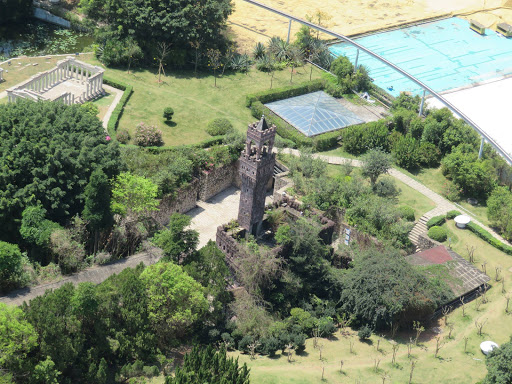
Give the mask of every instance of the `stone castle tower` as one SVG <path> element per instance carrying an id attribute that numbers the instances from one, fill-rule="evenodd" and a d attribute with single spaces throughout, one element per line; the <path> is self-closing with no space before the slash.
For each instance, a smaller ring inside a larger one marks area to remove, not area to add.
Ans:
<path id="1" fill-rule="evenodd" d="M 240 226 L 252 234 L 257 235 L 263 218 L 265 206 L 265 197 L 268 182 L 273 175 L 275 160 L 275 154 L 271 152 L 274 144 L 276 129 L 275 125 L 268 126 L 263 115 L 261 120 L 248 126 L 246 145 L 245 149 L 241 153 L 239 170 L 241 178 L 241 192 L 238 217 L 238 221 Z"/>

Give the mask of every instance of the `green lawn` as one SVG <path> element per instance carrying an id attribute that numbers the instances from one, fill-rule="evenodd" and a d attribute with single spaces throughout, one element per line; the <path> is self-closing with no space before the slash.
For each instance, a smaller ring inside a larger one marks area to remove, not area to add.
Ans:
<path id="1" fill-rule="evenodd" d="M 288 363 L 285 356 L 279 356 L 273 359 L 259 356 L 253 361 L 246 355 L 233 352 L 232 356 L 239 356 L 241 363 L 246 362 L 251 369 L 251 383 L 255 384 L 364 383 L 383 383 L 382 375 L 387 373 L 386 383 L 408 383 L 410 369 L 410 360 L 407 356 L 407 348 L 405 341 L 413 334 L 405 332 L 399 333 L 398 340 L 400 344 L 397 354 L 398 368 L 391 365 L 392 349 L 387 337 L 381 338 L 380 347 L 381 351 L 376 351 L 377 336 L 372 336 L 372 343 L 359 342 L 354 331 L 348 335 L 344 337 L 338 333 L 334 340 L 323 340 L 323 361 L 319 361 L 319 352 L 312 347 L 312 340 L 308 340 L 306 352 L 303 356 L 294 356 L 293 363 Z M 420 344 L 412 349 L 412 355 L 417 361 L 413 376 L 413 383 L 444 383 L 459 384 L 475 383 L 486 375 L 485 358 L 479 349 L 479 344 L 485 340 L 492 340 L 500 344 L 509 340 L 512 324 L 512 315 L 505 313 L 505 298 L 501 291 L 501 282 L 490 281 L 492 287 L 487 294 L 489 301 L 477 311 L 474 301 L 466 305 L 466 316 L 462 317 L 462 308 L 455 309 L 449 317 L 449 321 L 455 324 L 451 340 L 447 337 L 448 331 L 442 318 L 430 325 L 420 339 Z M 487 273 L 494 278 L 495 267 L 500 266 L 505 277 L 505 288 L 508 293 L 512 291 L 512 257 L 497 250 L 481 240 L 469 231 L 457 229 L 452 220 L 446 224 L 451 233 L 453 249 L 466 258 L 466 244 L 475 246 L 476 265 L 479 266 L 487 260 Z M 441 349 L 438 358 L 433 358 L 436 344 L 435 336 L 430 328 L 435 326 L 441 327 L 443 331 L 441 337 L 445 343 Z M 478 337 L 474 321 L 487 321 L 483 329 L 483 335 Z M 374 371 L 375 358 L 380 359 L 379 372 Z M 464 337 L 468 337 L 467 353 L 464 353 Z M 325 380 L 321 381 L 322 367 L 325 367 Z M 350 341 L 354 342 L 354 353 L 350 353 Z M 339 369 L 341 360 L 345 361 L 342 374 Z"/>
<path id="2" fill-rule="evenodd" d="M 394 179 L 398 188 L 402 191 L 398 197 L 398 201 L 399 205 L 406 205 L 410 207 L 414 210 L 416 221 L 427 212 L 435 208 L 435 203 L 424 195 L 419 193 L 412 188 L 397 179 Z"/>
<path id="3" fill-rule="evenodd" d="M 141 122 L 158 126 L 163 132 L 164 142 L 166 146 L 196 143 L 209 137 L 205 130 L 207 123 L 217 117 L 227 117 L 237 129 L 243 132 L 247 129 L 247 124 L 254 121 L 249 109 L 245 107 L 245 97 L 249 93 L 270 89 L 270 75 L 252 68 L 247 74 L 239 73 L 233 73 L 227 74 L 217 79 L 217 87 L 214 86 L 214 76 L 210 73 L 200 73 L 196 76 L 192 71 L 167 71 L 167 76 L 162 76 L 163 82 L 159 84 L 155 69 L 134 70 L 129 75 L 126 70 L 112 69 L 108 68 L 105 75 L 117 81 L 132 84 L 135 90 L 126 106 L 120 121 L 118 129 L 126 129 L 133 135 L 137 124 Z M 290 85 L 290 69 L 276 72 L 273 83 L 273 88 Z M 293 84 L 309 80 L 309 65 L 297 70 L 293 77 Z M 175 112 L 172 123 L 168 126 L 164 121 L 162 114 L 165 107 L 172 107 Z M 313 78 L 319 78 L 320 72 L 316 68 L 313 72 Z M 90 59 L 89 62 L 100 65 L 95 59 Z"/>

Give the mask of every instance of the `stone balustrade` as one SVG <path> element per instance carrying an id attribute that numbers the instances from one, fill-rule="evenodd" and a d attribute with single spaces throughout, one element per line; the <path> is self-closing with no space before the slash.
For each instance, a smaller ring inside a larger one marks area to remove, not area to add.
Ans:
<path id="1" fill-rule="evenodd" d="M 91 65 L 77 60 L 73 57 L 69 57 L 64 60 L 59 61 L 56 67 L 48 71 L 42 72 L 7 90 L 8 98 L 9 102 L 13 102 L 18 98 L 33 98 L 24 96 L 33 95 L 25 92 L 19 92 L 23 90 L 37 93 L 39 99 L 55 101 L 61 101 L 68 105 L 85 102 L 93 99 L 103 94 L 103 78 L 104 70 L 100 67 Z M 45 94 L 60 84 L 69 81 L 74 87 L 75 91 L 62 90 L 62 94 L 58 95 L 53 94 L 45 95 Z"/>

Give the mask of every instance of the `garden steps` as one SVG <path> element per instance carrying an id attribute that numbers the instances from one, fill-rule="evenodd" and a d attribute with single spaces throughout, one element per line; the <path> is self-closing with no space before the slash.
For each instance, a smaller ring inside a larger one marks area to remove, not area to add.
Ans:
<path id="1" fill-rule="evenodd" d="M 387 173 L 391 175 L 430 199 L 436 204 L 436 208 L 428 212 L 421 217 L 420 220 L 425 219 L 427 221 L 431 218 L 438 215 L 445 214 L 452 210 L 460 210 L 460 207 L 454 204 L 421 183 L 396 169 L 392 168 Z M 360 160 L 354 159 L 350 159 L 338 156 L 329 156 L 318 154 L 313 154 L 313 157 L 321 159 L 331 164 L 338 165 L 348 163 L 356 167 L 360 167 L 362 165 Z M 505 244 L 512 245 L 512 244 L 503 238 L 492 229 L 482 223 L 475 217 L 471 214 L 471 218 L 473 222 L 491 234 L 496 239 Z M 300 155 L 299 150 L 286 148 L 282 152 L 296 156 Z M 277 147 L 273 149 L 277 154 Z M 413 237 L 417 242 L 417 236 Z"/>

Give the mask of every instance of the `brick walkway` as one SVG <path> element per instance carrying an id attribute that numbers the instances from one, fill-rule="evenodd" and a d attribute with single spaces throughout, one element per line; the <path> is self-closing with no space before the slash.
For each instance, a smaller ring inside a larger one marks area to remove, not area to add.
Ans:
<path id="1" fill-rule="evenodd" d="M 24 301 L 28 302 L 34 298 L 42 295 L 48 290 L 54 290 L 60 287 L 66 283 L 71 283 L 76 286 L 78 284 L 84 282 L 90 282 L 96 284 L 100 283 L 107 279 L 111 275 L 119 273 L 126 268 L 133 268 L 142 263 L 147 266 L 156 263 L 162 256 L 160 248 L 152 248 L 144 252 L 114 262 L 107 265 L 92 267 L 73 275 L 64 278 L 58 282 L 39 285 L 14 291 L 4 296 L 0 296 L 0 302 L 11 305 L 21 305 Z"/>
<path id="2" fill-rule="evenodd" d="M 432 217 L 446 213 L 452 210 L 462 211 L 461 207 L 456 205 L 419 182 L 399 171 L 395 169 L 390 169 L 389 174 L 430 199 L 436 204 L 437 207 L 426 213 L 418 220 L 410 234 L 409 238 L 413 244 L 417 245 L 418 234 L 427 231 L 426 222 Z M 314 153 L 313 157 L 321 159 L 330 164 L 338 165 L 346 163 L 349 163 L 357 167 L 361 167 L 361 161 L 359 160 L 333 156 L 327 156 Z M 469 211 L 465 210 L 464 213 L 470 215 L 473 222 L 489 232 L 493 237 L 506 244 L 510 244 L 493 230 L 477 220 Z M 294 149 L 285 149 L 283 153 L 299 156 L 299 151 Z"/>

